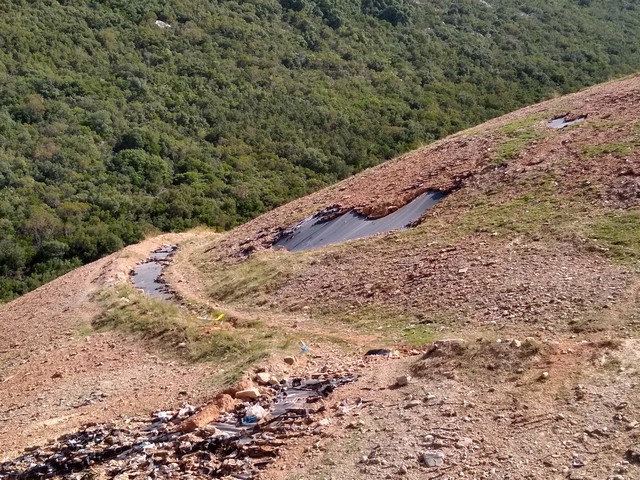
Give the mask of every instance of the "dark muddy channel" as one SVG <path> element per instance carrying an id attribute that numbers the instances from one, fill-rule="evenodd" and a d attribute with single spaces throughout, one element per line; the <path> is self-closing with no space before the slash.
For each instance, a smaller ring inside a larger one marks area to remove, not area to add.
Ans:
<path id="1" fill-rule="evenodd" d="M 171 257 L 177 249 L 177 245 L 168 245 L 155 250 L 145 262 L 137 266 L 130 275 L 134 286 L 153 298 L 168 300 L 172 298 L 173 294 L 162 280 L 162 274 L 164 269 L 168 264 Z"/>
<path id="2" fill-rule="evenodd" d="M 330 214 L 321 212 L 304 220 L 295 226 L 282 232 L 278 239 L 274 242 L 273 247 L 282 247 L 289 251 L 295 252 L 318 248 L 351 240 L 363 238 L 398 229 L 405 229 L 421 218 L 424 213 L 446 197 L 447 193 L 432 191 L 421 195 L 411 202 L 387 216 L 375 219 L 371 219 L 352 210 L 334 218 L 327 219 Z"/>

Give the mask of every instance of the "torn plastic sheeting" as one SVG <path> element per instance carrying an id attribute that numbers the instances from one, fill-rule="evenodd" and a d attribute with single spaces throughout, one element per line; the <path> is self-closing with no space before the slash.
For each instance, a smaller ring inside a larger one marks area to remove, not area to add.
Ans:
<path id="1" fill-rule="evenodd" d="M 341 385 L 354 381 L 356 377 L 351 376 L 321 380 L 296 379 L 274 386 L 277 392 L 272 400 L 237 407 L 234 412 L 226 414 L 222 421 L 197 430 L 186 439 L 178 425 L 194 411 L 189 405 L 175 412 L 158 412 L 155 416 L 144 419 L 131 419 L 119 426 L 113 424 L 87 425 L 80 431 L 62 436 L 57 442 L 35 449 L 11 461 L 0 463 L 0 478 L 32 479 L 58 477 L 67 477 L 74 474 L 81 475 L 101 465 L 111 478 L 122 473 L 137 475 L 161 472 L 173 475 L 189 473 L 216 478 L 253 478 L 256 473 L 274 460 L 293 427 L 306 424 L 302 418 L 309 414 L 324 411 L 324 406 L 320 404 L 315 410 L 308 408 L 308 404 L 319 400 Z M 259 407 L 273 418 L 242 426 L 242 420 L 246 414 L 260 412 Z M 199 460 L 194 463 L 188 461 L 192 457 Z"/>
<path id="2" fill-rule="evenodd" d="M 327 220 L 327 213 L 322 212 L 304 220 L 294 227 L 283 231 L 272 247 L 282 247 L 293 252 L 319 248 L 329 245 L 366 237 L 393 230 L 407 228 L 441 200 L 446 197 L 447 193 L 436 191 L 429 191 L 419 196 L 411 202 L 392 213 L 381 218 L 371 219 L 352 210 L 340 216 Z"/>
<path id="3" fill-rule="evenodd" d="M 576 124 L 580 123 L 586 120 L 587 116 L 583 116 L 573 119 L 575 120 L 567 120 L 568 115 L 564 115 L 566 116 L 559 117 L 552 120 L 548 123 L 548 127 L 555 129 L 560 129 Z"/>

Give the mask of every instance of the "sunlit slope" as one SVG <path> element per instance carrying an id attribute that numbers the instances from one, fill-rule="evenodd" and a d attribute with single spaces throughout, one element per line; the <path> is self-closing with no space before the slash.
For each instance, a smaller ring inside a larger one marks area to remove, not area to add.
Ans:
<path id="1" fill-rule="evenodd" d="M 635 278 L 640 251 L 640 78 L 632 77 L 531 106 L 397 158 L 322 191 L 274 210 L 216 240 L 192 260 L 198 267 L 210 299 L 257 308 L 305 312 L 334 321 L 381 327 L 397 323 L 442 328 L 462 324 L 481 325 L 490 322 L 520 323 L 523 329 L 545 326 L 580 331 L 637 323 L 638 306 L 622 315 L 615 314 L 617 304 L 630 301 L 627 294 Z M 419 227 L 298 253 L 270 248 L 281 231 L 330 206 L 336 212 L 354 211 L 376 217 L 395 210 L 428 189 L 449 192 L 448 196 L 427 213 Z M 550 120 L 566 116 L 567 120 L 586 117 L 582 122 L 560 129 L 550 128 Z"/>

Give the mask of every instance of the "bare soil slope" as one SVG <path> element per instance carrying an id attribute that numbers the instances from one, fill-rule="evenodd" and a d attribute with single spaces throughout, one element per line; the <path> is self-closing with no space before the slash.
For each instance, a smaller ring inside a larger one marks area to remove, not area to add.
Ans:
<path id="1" fill-rule="evenodd" d="M 137 262 L 146 258 L 150 251 L 164 243 L 185 241 L 190 235 L 169 234 L 145 241 L 68 274 L 8 304 L 0 306 L 0 322 L 5 333 L 0 336 L 0 457 L 8 457 L 19 449 L 41 443 L 84 423 L 103 421 L 122 415 L 134 415 L 188 400 L 197 401 L 204 388 L 199 382 L 214 368 L 184 364 L 173 358 L 164 358 L 138 340 L 109 331 L 97 334 L 90 324 L 100 308 L 93 296 L 108 286 L 127 282 L 128 273 Z M 179 395 L 182 390 L 188 395 Z"/>
<path id="2" fill-rule="evenodd" d="M 482 326 L 493 322 L 525 332 L 547 327 L 565 330 L 637 329 L 637 310 L 629 311 L 622 318 L 611 313 L 636 302 L 640 215 L 640 77 L 633 77 L 529 107 L 403 156 L 315 194 L 279 208 L 215 240 L 192 257 L 210 297 L 245 307 L 292 312 L 302 311 L 347 325 L 378 319 L 376 328 L 390 316 L 456 329 Z M 444 190 L 452 193 L 427 213 L 417 228 L 300 253 L 274 252 L 269 248 L 279 231 L 324 208 L 337 205 L 343 211 L 353 209 L 374 216 L 395 209 L 426 190 Z M 584 122 L 560 130 L 550 129 L 549 120 L 566 114 L 567 118 L 587 117 Z"/>

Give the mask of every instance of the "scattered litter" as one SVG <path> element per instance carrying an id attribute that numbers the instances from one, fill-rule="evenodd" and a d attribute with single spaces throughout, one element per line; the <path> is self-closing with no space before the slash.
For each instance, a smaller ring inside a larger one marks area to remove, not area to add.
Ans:
<path id="1" fill-rule="evenodd" d="M 343 400 L 337 405 L 338 415 L 343 416 L 353 410 L 362 406 L 363 402 L 362 398 L 359 397 L 354 400 L 353 404 L 347 399 Z"/>
<path id="2" fill-rule="evenodd" d="M 279 449 L 287 439 L 313 433 L 316 428 L 308 417 L 325 411 L 324 403 L 319 401 L 341 385 L 355 381 L 357 377 L 349 376 L 319 380 L 293 379 L 276 386 L 270 398 L 261 397 L 259 402 L 247 407 L 246 403 L 238 404 L 233 411 L 225 413 L 214 423 L 205 425 L 187 433 L 181 429 L 181 425 L 199 413 L 189 404 L 176 411 L 161 411 L 150 417 L 125 419 L 117 423 L 89 424 L 44 446 L 31 448 L 20 457 L 0 464 L 0 478 L 24 479 L 65 478 L 92 478 L 99 469 L 109 478 L 226 478 L 251 479 L 277 458 Z"/>
<path id="3" fill-rule="evenodd" d="M 192 406 L 188 404 L 185 405 L 185 406 L 178 411 L 177 418 L 182 419 L 186 418 L 187 416 L 192 414 L 194 413 L 196 409 Z"/>
<path id="4" fill-rule="evenodd" d="M 243 424 L 255 423 L 262 419 L 266 417 L 267 413 L 265 409 L 261 405 L 257 404 L 248 408 L 243 419 Z"/>
<path id="5" fill-rule="evenodd" d="M 305 353 L 309 351 L 309 346 L 307 345 L 302 341 L 300 341 L 300 349 L 302 353 Z"/>
<path id="6" fill-rule="evenodd" d="M 160 20 L 156 20 L 154 24 L 160 28 L 171 28 L 171 25 L 165 22 Z"/>
<path id="7" fill-rule="evenodd" d="M 155 414 L 156 418 L 156 419 L 163 422 L 167 422 L 171 420 L 174 417 L 175 413 L 170 411 L 162 411 Z"/>

